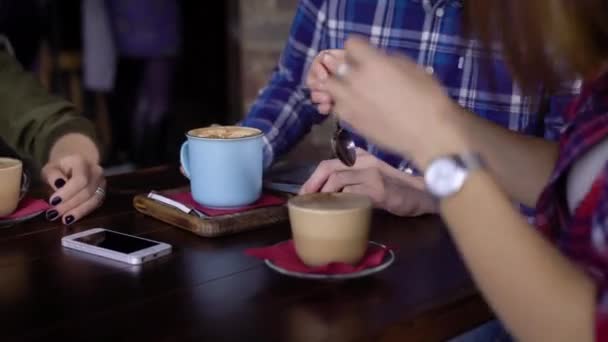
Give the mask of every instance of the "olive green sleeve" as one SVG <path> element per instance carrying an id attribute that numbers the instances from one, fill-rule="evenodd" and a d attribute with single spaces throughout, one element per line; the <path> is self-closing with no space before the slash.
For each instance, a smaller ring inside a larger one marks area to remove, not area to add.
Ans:
<path id="1" fill-rule="evenodd" d="M 15 59 L 5 52 L 0 50 L 0 136 L 23 157 L 32 158 L 38 165 L 42 165 L 47 161 L 50 150 L 56 139 L 67 133 L 82 133 L 96 141 L 95 130 L 91 122 L 77 114 L 73 105 L 66 101 L 51 95 L 42 86 L 30 73 L 24 71 Z"/>

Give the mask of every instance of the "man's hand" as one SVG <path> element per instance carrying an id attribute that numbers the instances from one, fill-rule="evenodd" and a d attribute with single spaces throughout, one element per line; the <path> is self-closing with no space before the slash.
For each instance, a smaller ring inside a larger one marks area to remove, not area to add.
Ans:
<path id="1" fill-rule="evenodd" d="M 327 80 L 331 74 L 331 70 L 336 70 L 339 66 L 345 62 L 345 54 L 344 50 L 334 49 L 320 52 L 315 58 L 307 75 L 306 84 L 311 89 L 311 99 L 317 106 L 318 111 L 322 114 L 330 114 L 333 108 L 333 100 L 328 92 L 320 89 L 321 84 Z"/>
<path id="2" fill-rule="evenodd" d="M 320 192 L 348 192 L 366 195 L 372 200 L 374 206 L 400 216 L 417 216 L 429 213 L 437 213 L 437 208 L 432 198 L 425 190 L 421 179 L 399 171 L 368 153 L 359 149 L 356 164 L 352 167 L 346 167 L 337 159 L 322 162 L 301 189 L 301 194 Z"/>

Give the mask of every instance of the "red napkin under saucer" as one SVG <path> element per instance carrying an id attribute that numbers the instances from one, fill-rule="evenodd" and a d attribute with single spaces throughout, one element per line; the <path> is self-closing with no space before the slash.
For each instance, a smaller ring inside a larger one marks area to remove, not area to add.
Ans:
<path id="1" fill-rule="evenodd" d="M 200 211 L 206 215 L 212 217 L 225 215 L 238 213 L 254 209 L 262 208 L 266 207 L 283 205 L 286 201 L 284 198 L 269 194 L 264 194 L 254 203 L 250 205 L 238 208 L 220 209 L 204 207 L 196 202 L 192 197 L 190 192 L 185 192 L 181 193 L 177 193 L 165 194 L 165 196 L 181 203 L 191 208 L 194 208 Z"/>
<path id="2" fill-rule="evenodd" d="M 50 206 L 46 201 L 38 199 L 30 198 L 23 198 L 20 202 L 15 212 L 10 215 L 2 217 L 0 215 L 0 220 L 11 220 L 18 219 L 41 212 L 47 210 Z"/>
<path id="3" fill-rule="evenodd" d="M 314 267 L 310 267 L 303 263 L 297 255 L 294 246 L 293 240 L 289 240 L 272 246 L 259 248 L 252 248 L 245 251 L 246 254 L 263 260 L 268 259 L 278 266 L 289 271 L 303 273 L 328 274 L 345 274 L 357 272 L 380 265 L 383 261 L 388 249 L 382 246 L 374 244 L 370 244 L 366 253 L 360 262 L 356 265 L 352 265 L 344 263 L 331 263 L 326 265 Z"/>

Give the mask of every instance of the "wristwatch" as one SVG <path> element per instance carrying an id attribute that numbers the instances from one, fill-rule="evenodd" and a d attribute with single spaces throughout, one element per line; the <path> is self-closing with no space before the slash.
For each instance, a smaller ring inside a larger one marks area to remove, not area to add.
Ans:
<path id="1" fill-rule="evenodd" d="M 434 159 L 429 165 L 425 171 L 424 178 L 427 190 L 437 199 L 442 199 L 450 196 L 460 191 L 471 172 L 475 170 L 485 168 L 485 164 L 481 156 L 477 153 L 469 153 L 460 155 L 450 155 Z"/>

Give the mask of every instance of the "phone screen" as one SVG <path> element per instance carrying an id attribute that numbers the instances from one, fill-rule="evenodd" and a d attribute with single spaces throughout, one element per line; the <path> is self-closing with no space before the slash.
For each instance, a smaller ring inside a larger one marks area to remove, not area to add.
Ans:
<path id="1" fill-rule="evenodd" d="M 85 236 L 75 239 L 75 241 L 107 249 L 126 254 L 129 254 L 144 249 L 157 245 L 157 243 L 130 236 L 109 231 L 102 231 Z"/>

